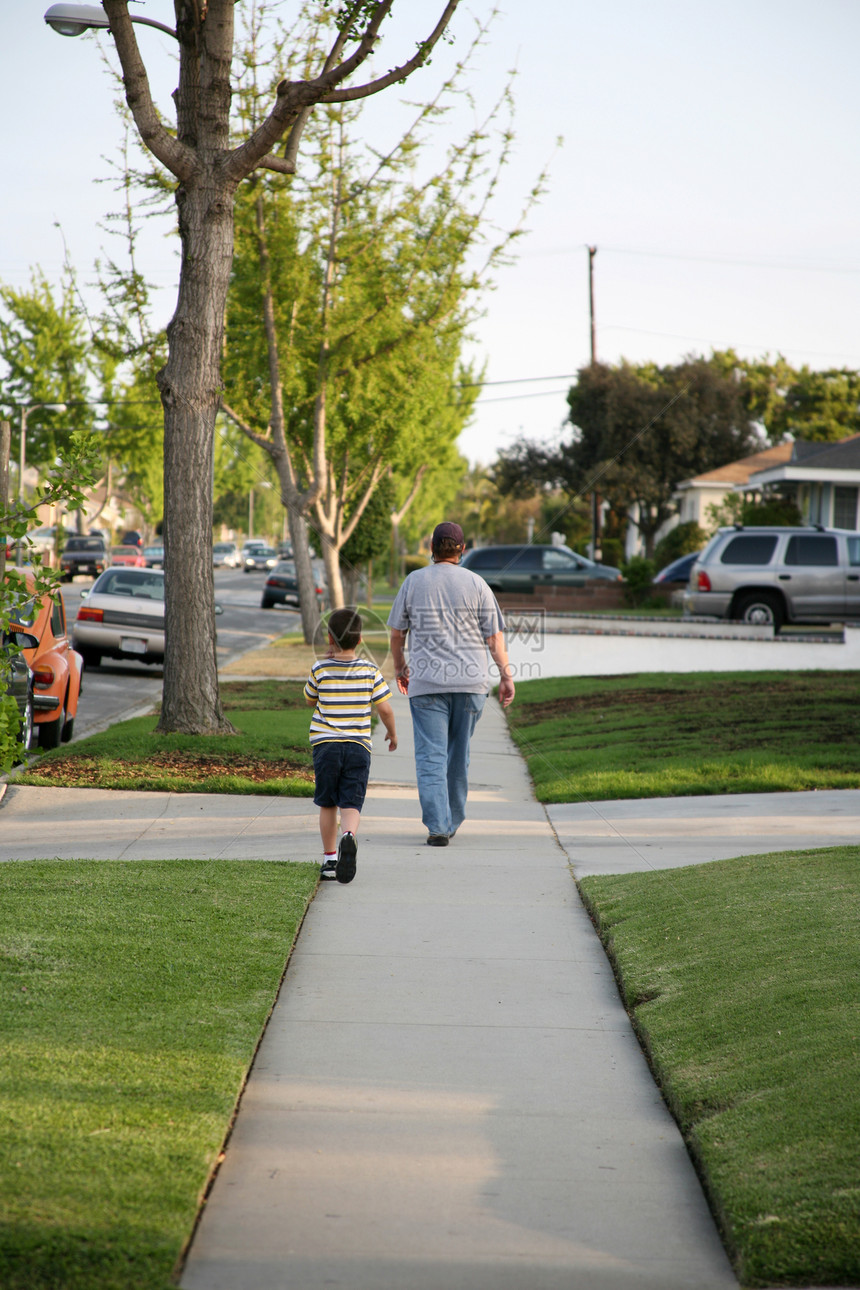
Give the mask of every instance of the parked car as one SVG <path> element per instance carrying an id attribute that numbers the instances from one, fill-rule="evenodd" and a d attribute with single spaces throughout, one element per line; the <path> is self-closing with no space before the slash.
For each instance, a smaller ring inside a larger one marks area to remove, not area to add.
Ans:
<path id="1" fill-rule="evenodd" d="M 505 545 L 475 548 L 466 551 L 461 560 L 461 565 L 484 578 L 494 592 L 532 594 L 543 585 L 564 586 L 580 586 L 593 579 L 620 581 L 622 576 L 619 570 L 590 560 L 574 552 L 565 546 L 531 544 L 527 545 Z"/>
<path id="2" fill-rule="evenodd" d="M 33 675 L 33 731 L 41 748 L 54 748 L 71 739 L 81 690 L 83 659 L 73 647 L 69 638 L 62 592 L 35 594 L 35 579 L 31 570 L 17 570 L 26 580 L 32 598 L 26 607 L 16 614 L 15 628 L 30 634 L 35 639 L 35 645 L 24 649 L 24 657 Z"/>
<path id="3" fill-rule="evenodd" d="M 129 530 L 124 532 L 121 544 L 124 546 L 134 546 L 140 549 L 143 547 L 143 539 L 141 533 L 135 530 Z"/>
<path id="4" fill-rule="evenodd" d="M 101 537 L 88 535 L 69 538 L 65 545 L 60 558 L 60 569 L 62 581 L 72 581 L 77 574 L 85 574 L 95 577 L 106 569 L 110 562 L 106 545 Z"/>
<path id="5" fill-rule="evenodd" d="M 279 604 L 300 607 L 300 597 L 295 562 L 291 560 L 285 560 L 277 563 L 266 580 L 262 593 L 261 608 L 270 609 Z M 323 570 L 318 566 L 313 566 L 314 588 L 319 607 L 324 608 L 326 600 L 326 584 Z"/>
<path id="6" fill-rule="evenodd" d="M 73 628 L 73 644 L 82 656 L 86 667 L 98 666 L 103 657 L 138 660 L 147 663 L 162 663 L 164 654 L 164 571 L 132 567 L 112 566 L 97 579 L 81 604 Z"/>
<path id="7" fill-rule="evenodd" d="M 653 584 L 678 583 L 688 583 L 693 564 L 699 559 L 701 552 L 695 552 L 678 558 L 660 570 L 652 580 Z"/>
<path id="8" fill-rule="evenodd" d="M 20 756 L 26 755 L 30 748 L 32 740 L 34 691 L 33 686 L 33 675 L 21 651 L 25 648 L 33 648 L 37 642 L 35 637 L 28 633 L 12 628 L 0 633 L 0 649 L 6 656 L 10 671 L 4 693 L 14 698 L 18 708 L 19 720 L 18 736 L 20 743 Z"/>
<path id="9" fill-rule="evenodd" d="M 278 554 L 275 548 L 265 545 L 248 549 L 244 555 L 243 566 L 246 573 L 273 569 L 278 562 Z"/>
<path id="10" fill-rule="evenodd" d="M 143 548 L 143 554 L 146 567 L 164 569 L 164 547 L 163 543 L 158 543 Z"/>
<path id="11" fill-rule="evenodd" d="M 238 568 L 242 566 L 242 556 L 236 543 L 230 541 L 216 543 L 213 548 L 213 567 L 225 567 Z"/>
<path id="12" fill-rule="evenodd" d="M 164 570 L 113 566 L 99 577 L 84 597 L 73 627 L 73 645 L 82 655 L 86 667 L 97 667 L 103 658 L 132 659 L 146 663 L 162 663 L 164 654 Z M 216 615 L 223 612 L 221 605 L 215 604 Z"/>
<path id="13" fill-rule="evenodd" d="M 819 527 L 745 527 L 741 525 L 719 529 L 695 562 L 684 598 L 685 615 L 734 619 L 754 624 L 771 625 L 777 632 L 784 623 L 813 623 L 860 619 L 860 533 Z"/>
<path id="14" fill-rule="evenodd" d="M 110 561 L 111 566 L 120 566 L 146 568 L 146 560 L 141 548 L 130 545 L 122 545 L 111 548 Z"/>

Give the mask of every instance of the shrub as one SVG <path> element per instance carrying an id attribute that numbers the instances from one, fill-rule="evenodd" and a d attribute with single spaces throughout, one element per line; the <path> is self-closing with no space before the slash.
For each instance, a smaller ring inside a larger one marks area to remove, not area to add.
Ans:
<path id="1" fill-rule="evenodd" d="M 648 596 L 655 571 L 654 561 L 641 556 L 632 556 L 621 568 L 625 583 L 625 597 L 628 603 L 634 606 L 640 605 Z"/>
<path id="2" fill-rule="evenodd" d="M 408 574 L 420 568 L 427 566 L 429 562 L 428 557 L 420 554 L 406 554 L 404 562 L 405 573 Z"/>
<path id="3" fill-rule="evenodd" d="M 655 567 L 658 571 L 680 557 L 702 550 L 708 540 L 708 533 L 693 520 L 676 526 L 657 543 L 653 555 Z"/>

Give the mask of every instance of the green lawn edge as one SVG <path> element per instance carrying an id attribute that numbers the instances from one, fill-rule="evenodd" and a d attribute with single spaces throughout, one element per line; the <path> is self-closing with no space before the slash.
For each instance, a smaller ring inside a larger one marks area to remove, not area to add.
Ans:
<path id="1" fill-rule="evenodd" d="M 856 930 L 860 908 L 860 846 L 739 858 L 673 870 L 580 879 L 578 888 L 613 965 L 623 999 L 662 1093 L 684 1136 L 738 1276 L 744 1286 L 855 1286 L 860 1284 L 860 994 L 860 951 Z"/>
<path id="2" fill-rule="evenodd" d="M 507 711 L 510 734 L 526 761 L 537 798 L 546 804 L 702 795 L 860 788 L 860 729 L 854 717 L 860 672 L 820 671 L 789 672 L 772 670 L 753 673 L 643 673 L 609 677 L 567 677 L 536 679 L 518 683 L 515 703 Z"/>
<path id="3" fill-rule="evenodd" d="M 0 1117 L 0 1286 L 13 1290 L 168 1290 L 191 1237 L 201 1202 L 232 1121 L 251 1063 L 280 987 L 296 935 L 318 884 L 318 865 L 256 860 L 222 861 L 179 860 L 139 862 L 48 860 L 6 863 L 0 893 Z"/>

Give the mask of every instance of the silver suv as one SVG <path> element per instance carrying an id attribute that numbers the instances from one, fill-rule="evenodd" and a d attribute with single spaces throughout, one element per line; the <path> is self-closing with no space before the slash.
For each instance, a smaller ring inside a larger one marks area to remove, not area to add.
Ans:
<path id="1" fill-rule="evenodd" d="M 817 527 L 736 527 L 719 529 L 694 564 L 683 599 L 685 616 L 710 616 L 773 626 L 775 632 L 786 622 L 829 622 L 860 618 L 860 533 Z"/>

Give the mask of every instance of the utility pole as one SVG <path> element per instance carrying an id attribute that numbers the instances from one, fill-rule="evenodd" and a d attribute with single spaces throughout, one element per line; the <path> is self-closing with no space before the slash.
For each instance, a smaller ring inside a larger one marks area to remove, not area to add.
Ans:
<path id="1" fill-rule="evenodd" d="M 592 367 L 596 362 L 596 336 L 594 294 L 594 258 L 597 252 L 597 246 L 587 246 L 589 261 L 589 305 L 590 327 L 590 359 Z"/>
<path id="2" fill-rule="evenodd" d="M 594 261 L 597 251 L 597 246 L 587 246 L 589 270 L 589 307 L 590 329 L 590 361 L 593 368 L 596 363 L 596 333 L 594 295 Z M 601 541 L 600 524 L 601 516 L 599 495 L 596 490 L 592 490 L 591 498 L 592 520 L 592 530 L 591 551 L 592 559 L 599 560 L 601 553 Z"/>

